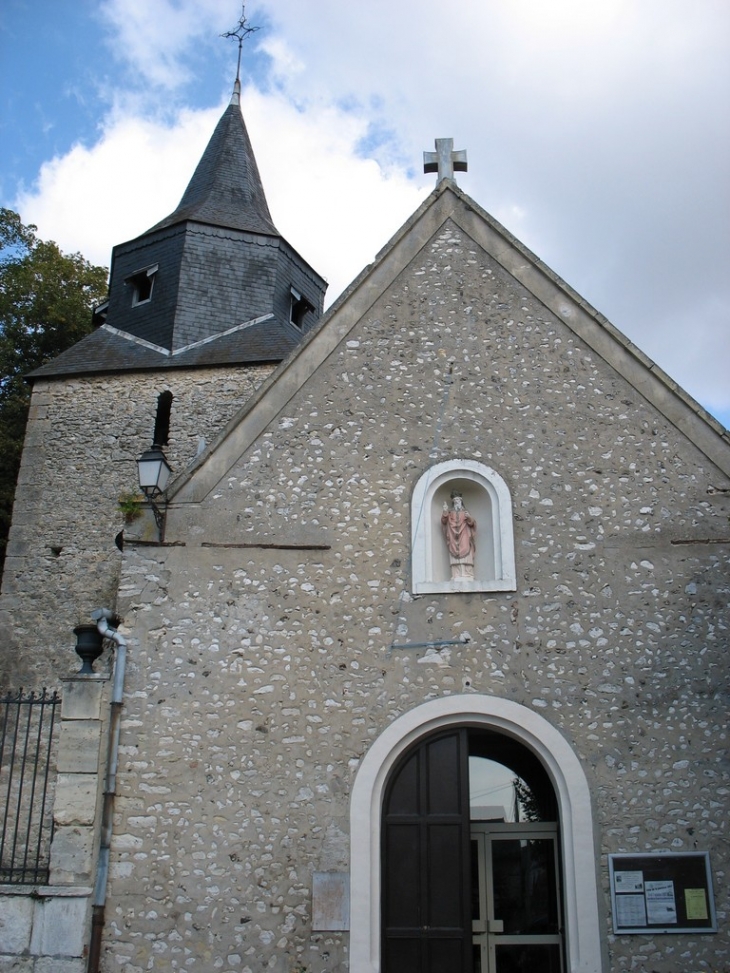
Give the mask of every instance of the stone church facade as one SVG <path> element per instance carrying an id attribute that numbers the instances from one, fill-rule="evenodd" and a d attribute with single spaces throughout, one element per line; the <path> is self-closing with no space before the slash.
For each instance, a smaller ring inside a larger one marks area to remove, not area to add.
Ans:
<path id="1" fill-rule="evenodd" d="M 245 343 L 261 323 L 229 333 L 238 322 L 224 318 L 195 333 L 187 318 L 181 343 L 221 353 L 178 369 L 124 356 L 151 355 L 149 331 L 132 335 L 125 308 L 73 351 L 38 374 L 2 604 L 8 639 L 39 646 L 34 658 L 4 661 L 8 681 L 68 676 L 71 629 L 101 605 L 114 611 L 127 650 L 99 959 L 102 971 L 220 970 L 224 973 L 387 973 L 717 971 L 730 965 L 727 925 L 727 672 L 730 530 L 730 437 L 690 397 L 447 177 L 320 321 L 324 282 L 284 243 L 278 245 L 284 268 L 265 306 L 239 313 L 242 322 L 285 319 L 309 287 L 310 327 L 287 320 L 257 348 Z M 173 391 L 168 457 L 176 473 L 165 497 L 162 541 L 150 512 L 124 527 L 115 500 L 134 481 L 134 460 L 149 443 L 158 395 Z M 99 661 L 98 800 L 87 816 L 76 884 L 90 886 L 80 908 L 80 953 L 64 958 L 64 973 L 85 971 L 100 844 L 111 670 L 119 649 Z M 231 235 L 251 255 L 276 239 L 274 226 L 224 226 L 189 202 L 142 243 L 152 248 L 124 277 L 153 266 L 161 281 L 166 234 L 195 226 L 194 252 Z M 708 853 L 714 889 L 673 884 L 674 919 L 657 920 L 652 910 L 668 882 L 650 882 L 658 856 Z M 476 526 L 470 557 L 450 557 L 441 522 L 462 505 Z M 612 855 L 633 856 L 620 874 L 637 886 L 623 897 L 610 873 Z M 205 186 L 234 154 L 211 152 Z M 58 833 L 80 829 L 70 813 Z M 256 192 L 244 206 L 263 212 Z"/>

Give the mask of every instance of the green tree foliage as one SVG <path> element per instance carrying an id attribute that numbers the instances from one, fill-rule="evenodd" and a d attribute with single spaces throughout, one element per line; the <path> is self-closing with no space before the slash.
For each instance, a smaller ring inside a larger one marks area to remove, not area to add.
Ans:
<path id="1" fill-rule="evenodd" d="M 0 208 L 0 457 L 0 573 L 3 564 L 30 398 L 30 388 L 24 376 L 71 346 L 91 331 L 91 308 L 105 298 L 107 287 L 107 269 L 89 263 L 79 254 L 65 255 L 54 242 L 38 240 L 34 225 L 24 225 L 16 212 Z"/>

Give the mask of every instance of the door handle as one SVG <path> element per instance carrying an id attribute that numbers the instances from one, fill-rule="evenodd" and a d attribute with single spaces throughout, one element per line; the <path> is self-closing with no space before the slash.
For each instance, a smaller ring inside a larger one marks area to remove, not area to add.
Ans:
<path id="1" fill-rule="evenodd" d="M 491 933 L 504 933 L 504 921 L 497 919 L 489 919 L 488 922 L 488 931 Z"/>

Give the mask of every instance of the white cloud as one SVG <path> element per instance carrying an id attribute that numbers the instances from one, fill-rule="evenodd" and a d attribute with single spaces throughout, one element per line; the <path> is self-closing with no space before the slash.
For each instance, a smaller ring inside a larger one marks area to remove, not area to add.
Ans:
<path id="1" fill-rule="evenodd" d="M 367 4 L 344 4 L 339 0 L 251 0 L 245 10 L 251 22 L 268 25 L 249 42 L 243 70 L 256 64 L 256 89 L 247 90 L 244 109 L 275 222 L 294 247 L 331 281 L 330 298 L 373 256 L 434 183 L 420 177 L 420 155 L 437 137 L 450 136 L 469 153 L 470 170 L 458 182 L 697 397 L 719 410 L 730 407 L 730 391 L 720 364 L 727 350 L 727 220 L 730 131 L 723 119 L 730 81 L 730 7 L 725 0 L 708 0 L 690 9 L 683 0 L 509 0 L 462 0 L 457 17 L 434 0 L 372 0 Z M 235 52 L 216 36 L 233 27 L 240 8 L 226 0 L 154 0 L 151 14 L 149 0 L 103 0 L 101 7 L 117 38 L 114 49 L 129 67 L 129 77 L 96 145 L 81 147 L 43 167 L 38 185 L 19 202 L 22 214 L 63 245 L 106 263 L 112 244 L 139 233 L 175 207 L 222 109 L 178 113 L 169 124 L 155 123 L 155 91 L 180 85 L 202 51 L 235 65 Z M 260 74 L 262 50 L 268 58 L 268 75 Z"/>
<path id="2" fill-rule="evenodd" d="M 328 299 L 334 299 L 416 207 L 425 193 L 396 171 L 384 172 L 375 161 L 358 156 L 357 147 L 366 130 L 366 122 L 336 107 L 317 107 L 303 114 L 280 94 L 264 94 L 251 88 L 244 90 L 242 105 L 275 223 L 282 234 L 330 283 Z M 37 224 L 42 236 L 56 240 L 65 251 L 80 251 L 94 263 L 109 264 L 112 245 L 137 236 L 175 209 L 225 105 L 207 111 L 183 111 L 171 126 L 131 116 L 118 115 L 108 123 L 99 141 L 91 147 L 76 146 L 66 155 L 43 165 L 36 187 L 16 200 L 25 221 Z"/>
<path id="3" fill-rule="evenodd" d="M 214 109 L 203 112 L 182 112 L 175 126 L 169 127 L 137 117 L 118 116 L 107 124 L 99 141 L 90 147 L 77 145 L 65 156 L 55 158 L 42 166 L 36 186 L 19 197 L 15 205 L 25 221 L 36 223 L 42 237 L 54 239 L 66 251 L 81 251 L 91 262 L 109 265 L 112 245 L 137 236 L 173 210 L 179 200 L 217 120 L 218 112 Z"/>
<path id="4" fill-rule="evenodd" d="M 267 95 L 251 90 L 245 94 L 242 107 L 257 156 L 275 224 L 292 245 L 329 281 L 328 300 L 334 299 L 373 257 L 419 204 L 427 191 L 416 186 L 398 169 L 384 170 L 376 161 L 358 156 L 357 147 L 368 128 L 363 120 L 333 106 L 315 108 L 305 112 L 298 111 L 281 95 Z"/>
<path id="5" fill-rule="evenodd" d="M 101 17 L 108 25 L 112 33 L 110 48 L 117 60 L 129 67 L 138 83 L 173 89 L 190 80 L 190 71 L 185 58 L 190 55 L 192 42 L 201 37 L 208 43 L 220 33 L 232 28 L 233 5 L 215 0 L 102 0 L 99 6 Z"/>

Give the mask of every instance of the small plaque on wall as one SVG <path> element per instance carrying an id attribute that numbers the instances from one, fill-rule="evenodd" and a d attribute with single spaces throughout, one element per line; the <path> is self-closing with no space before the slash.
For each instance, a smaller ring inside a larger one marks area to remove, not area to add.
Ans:
<path id="1" fill-rule="evenodd" d="M 313 877 L 313 904 L 312 929 L 320 931 L 349 930 L 349 874 L 333 872 L 314 872 Z"/>
<path id="2" fill-rule="evenodd" d="M 717 932 L 717 927 L 709 857 L 708 853 L 659 853 L 643 855 L 621 854 L 608 855 L 613 915 L 614 934 L 707 933 Z"/>

